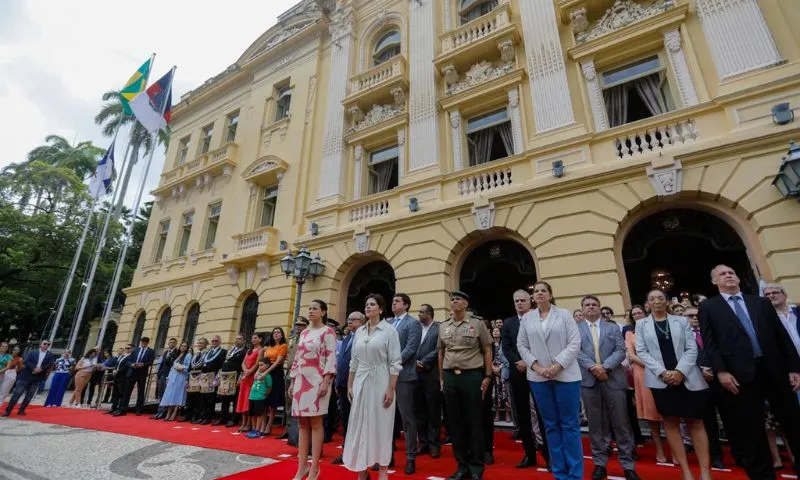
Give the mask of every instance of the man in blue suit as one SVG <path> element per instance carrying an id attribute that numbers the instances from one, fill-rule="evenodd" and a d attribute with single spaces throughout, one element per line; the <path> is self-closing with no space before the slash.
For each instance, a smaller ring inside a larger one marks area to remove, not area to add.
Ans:
<path id="1" fill-rule="evenodd" d="M 582 374 L 581 389 L 582 397 L 588 417 L 590 438 L 593 460 L 595 467 L 591 476 L 592 480 L 606 480 L 610 437 L 608 427 L 613 431 L 619 449 L 619 460 L 623 468 L 625 480 L 640 480 L 635 471 L 633 456 L 635 446 L 627 414 L 626 403 L 627 377 L 621 365 L 626 356 L 626 351 L 620 328 L 615 322 L 601 320 L 600 315 L 600 302 L 596 296 L 586 294 L 581 301 L 585 320 L 579 324 L 581 347 L 577 359 Z"/>
<path id="2" fill-rule="evenodd" d="M 340 417 L 343 429 L 343 438 L 346 437 L 351 405 L 348 395 L 348 388 L 349 370 L 356 330 L 365 324 L 366 318 L 360 311 L 354 311 L 348 317 L 346 323 L 346 336 L 342 339 L 337 352 L 337 357 L 335 383 L 335 388 L 338 401 L 338 405 Z M 332 461 L 332 464 L 343 464 L 342 454 Z"/>
<path id="3" fill-rule="evenodd" d="M 8 417 L 21 396 L 24 394 L 24 398 L 18 410 L 18 415 L 25 415 L 25 410 L 33 398 L 40 383 L 47 379 L 49 372 L 54 366 L 56 358 L 49 350 L 50 342 L 45 340 L 41 342 L 39 350 L 29 352 L 24 361 L 24 368 L 17 380 L 14 391 L 2 416 Z"/>
<path id="4" fill-rule="evenodd" d="M 137 399 L 135 408 L 135 412 L 137 416 L 141 414 L 141 410 L 143 406 L 145 398 L 145 392 L 149 370 L 155 359 L 155 353 L 153 349 L 148 347 L 149 343 L 149 337 L 142 337 L 140 340 L 140 347 L 135 350 L 131 357 L 132 361 L 128 375 L 128 382 L 124 397 L 121 402 L 120 411 L 124 414 L 125 410 L 128 406 L 130 398 L 134 385 L 137 387 Z"/>

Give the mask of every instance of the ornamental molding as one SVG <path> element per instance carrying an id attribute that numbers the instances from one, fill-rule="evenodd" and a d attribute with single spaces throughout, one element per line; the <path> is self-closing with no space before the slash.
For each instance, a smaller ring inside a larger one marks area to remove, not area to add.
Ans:
<path id="1" fill-rule="evenodd" d="M 401 115 L 406 111 L 405 106 L 391 105 L 373 105 L 367 114 L 363 114 L 357 107 L 351 108 L 350 113 L 353 119 L 353 126 L 350 128 L 349 133 L 357 132 Z"/>
<path id="2" fill-rule="evenodd" d="M 682 189 L 682 166 L 680 160 L 674 160 L 672 165 L 655 168 L 651 166 L 647 168 L 647 174 L 650 182 L 658 197 L 670 197 L 681 193 Z"/>
<path id="3" fill-rule="evenodd" d="M 260 180 L 267 180 L 267 183 L 276 183 L 280 184 L 285 173 L 289 166 L 288 163 L 275 156 L 268 156 L 259 159 L 254 162 L 243 172 L 242 176 L 246 181 L 253 182 Z"/>
<path id="4" fill-rule="evenodd" d="M 259 271 L 262 281 L 268 279 L 269 277 L 269 273 L 270 265 L 268 261 L 263 259 L 257 262 L 257 267 Z"/>
<path id="5" fill-rule="evenodd" d="M 609 34 L 613 32 L 656 15 L 665 11 L 674 6 L 674 0 L 657 0 L 648 5 L 642 5 L 632 0 L 616 0 L 612 6 L 604 14 L 591 28 L 580 33 L 576 33 L 576 43 L 584 43 Z"/>
<path id="6" fill-rule="evenodd" d="M 364 230 L 358 233 L 354 233 L 353 237 L 354 239 L 356 252 L 359 254 L 366 254 L 369 250 L 369 239 L 370 235 L 369 230 Z"/>
<path id="7" fill-rule="evenodd" d="M 237 285 L 239 281 L 239 272 L 240 274 L 238 267 L 234 266 L 229 266 L 226 268 L 226 272 L 230 280 L 232 285 Z"/>
<path id="8" fill-rule="evenodd" d="M 488 61 L 482 61 L 475 64 L 466 72 L 464 76 L 453 83 L 448 85 L 447 93 L 448 97 L 453 95 L 502 76 L 512 71 L 515 67 L 513 62 L 508 62 L 495 65 Z M 455 67 L 447 66 L 444 72 L 446 78 L 453 78 L 452 73 Z"/>
<path id="9" fill-rule="evenodd" d="M 316 23 L 315 19 L 295 25 L 286 29 L 280 31 L 269 39 L 250 56 L 249 60 L 252 60 L 272 50 L 273 50 L 288 39 L 297 35 Z"/>
<path id="10" fill-rule="evenodd" d="M 473 206 L 472 211 L 475 223 L 477 229 L 484 231 L 493 228 L 495 223 L 495 206 L 493 202 L 488 202 L 488 204 L 477 206 Z"/>

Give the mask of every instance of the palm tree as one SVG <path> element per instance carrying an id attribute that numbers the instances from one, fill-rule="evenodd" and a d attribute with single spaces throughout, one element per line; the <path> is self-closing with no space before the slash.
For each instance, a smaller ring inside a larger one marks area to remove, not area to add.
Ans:
<path id="1" fill-rule="evenodd" d="M 126 192 L 133 166 L 138 160 L 141 149 L 143 154 L 149 154 L 154 147 L 151 135 L 134 117 L 124 113 L 119 91 L 106 91 L 101 98 L 106 102 L 95 117 L 95 123 L 103 126 L 102 131 L 104 135 L 112 137 L 119 127 L 133 124 L 129 136 L 130 153 L 128 164 L 120 191 Z M 167 130 L 159 130 L 157 143 L 168 147 L 169 137 L 169 126 Z M 121 195 L 114 211 L 115 216 L 119 217 L 124 199 Z"/>

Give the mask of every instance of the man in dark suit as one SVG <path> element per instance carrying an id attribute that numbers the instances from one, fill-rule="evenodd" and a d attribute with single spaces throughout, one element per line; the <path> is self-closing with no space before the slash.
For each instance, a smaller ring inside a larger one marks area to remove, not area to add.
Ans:
<path id="1" fill-rule="evenodd" d="M 734 441 L 739 442 L 744 458 L 745 468 L 750 478 L 775 479 L 775 473 L 765 431 L 764 404 L 766 399 L 785 434 L 796 461 L 800 461 L 800 407 L 794 393 L 800 389 L 800 358 L 770 301 L 764 298 L 741 294 L 739 277 L 733 269 L 725 265 L 719 265 L 711 271 L 711 281 L 718 289 L 721 295 L 700 303 L 699 316 L 704 348 L 719 383 L 725 390 L 722 398 L 737 421 L 732 425 L 736 430 Z M 795 472 L 799 468 L 795 462 Z"/>
<path id="2" fill-rule="evenodd" d="M 135 385 L 137 390 L 137 399 L 135 408 L 135 412 L 137 416 L 141 414 L 141 410 L 144 404 L 146 387 L 149 370 L 155 359 L 155 353 L 153 349 L 148 347 L 149 343 L 149 337 L 142 337 L 140 340 L 140 346 L 133 352 L 132 359 L 133 362 L 130 367 L 127 386 L 124 397 L 120 406 L 120 410 L 123 414 L 128 407 L 133 388 Z"/>
<path id="3" fill-rule="evenodd" d="M 440 434 L 441 422 L 441 387 L 438 369 L 438 349 L 439 323 L 434 320 L 434 311 L 431 305 L 421 304 L 419 311 L 419 316 L 422 332 L 420 344 L 417 354 L 416 367 L 418 381 L 414 389 L 415 401 L 415 414 L 417 422 L 417 428 L 420 445 L 416 454 L 430 453 L 432 458 L 439 458 L 441 454 Z"/>
<path id="4" fill-rule="evenodd" d="M 519 438 L 522 442 L 524 450 L 524 456 L 516 468 L 525 468 L 537 466 L 536 447 L 531 421 L 530 399 L 531 391 L 527 379 L 527 368 L 517 349 L 517 339 L 521 318 L 531 310 L 531 297 L 529 293 L 521 289 L 514 292 L 513 297 L 514 304 L 517 314 L 504 320 L 501 332 L 501 343 L 504 354 L 509 364 L 509 380 L 512 398 L 512 406 L 515 411 L 519 432 Z M 538 423 L 544 442 L 542 454 L 546 461 L 549 457 L 542 417 L 537 414 Z"/>
<path id="5" fill-rule="evenodd" d="M 349 370 L 356 330 L 365 324 L 366 318 L 361 312 L 355 311 L 348 316 L 346 323 L 346 335 L 338 346 L 337 357 L 335 383 L 335 389 L 338 402 L 339 413 L 342 426 L 343 442 L 346 437 L 351 405 L 348 393 Z M 343 463 L 342 455 L 340 455 L 331 462 L 338 465 Z"/>
<path id="6" fill-rule="evenodd" d="M 205 357 L 203 365 L 201 368 L 202 375 L 211 374 L 213 378 L 221 368 L 225 360 L 227 352 L 221 345 L 221 337 L 215 334 L 211 339 L 211 347 Z M 199 396 L 200 402 L 200 417 L 191 423 L 205 425 L 211 423 L 213 417 L 215 412 L 216 398 L 216 394 L 213 387 L 210 392 L 202 391 Z"/>
<path id="7" fill-rule="evenodd" d="M 242 371 L 242 366 L 246 353 L 245 345 L 246 343 L 243 334 L 238 334 L 235 338 L 233 346 L 226 352 L 225 359 L 219 372 L 220 384 L 217 389 L 217 398 L 221 404 L 221 411 L 220 418 L 211 422 L 213 426 L 223 424 L 229 428 L 235 426 L 239 421 L 239 415 L 235 411 L 236 404 L 239 394 L 239 390 L 238 382 L 233 394 L 227 395 L 222 395 L 219 393 L 226 393 L 222 389 L 224 383 L 223 379 L 228 378 L 232 381 L 236 382 Z"/>
<path id="8" fill-rule="evenodd" d="M 125 414 L 123 405 L 127 406 L 127 402 L 123 403 L 126 398 L 133 359 L 132 355 L 133 349 L 133 344 L 127 344 L 124 348 L 124 352 L 118 356 L 113 372 L 113 382 L 111 404 L 111 408 L 107 413 L 117 417 Z"/>
<path id="9" fill-rule="evenodd" d="M 41 342 L 39 349 L 34 351 L 29 352 L 25 358 L 23 370 L 17 379 L 13 393 L 2 416 L 8 417 L 21 396 L 25 395 L 18 411 L 18 415 L 25 415 L 25 410 L 35 395 L 40 383 L 46 380 L 48 374 L 55 364 L 56 358 L 49 350 L 50 342 L 45 340 Z"/>
<path id="10" fill-rule="evenodd" d="M 157 369 L 156 392 L 156 399 L 161 399 L 166 388 L 169 373 L 178 355 L 177 342 L 176 338 L 170 338 L 167 343 L 167 347 L 163 352 Z M 157 413 L 152 418 L 157 420 L 165 417 L 166 413 L 166 407 L 159 407 Z"/>

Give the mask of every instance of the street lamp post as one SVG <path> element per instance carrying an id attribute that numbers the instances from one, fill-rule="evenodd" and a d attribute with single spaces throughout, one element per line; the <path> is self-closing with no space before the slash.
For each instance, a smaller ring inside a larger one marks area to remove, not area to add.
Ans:
<path id="1" fill-rule="evenodd" d="M 314 259 L 306 247 L 302 247 L 296 255 L 292 255 L 290 251 L 281 259 L 280 263 L 281 269 L 287 278 L 291 275 L 296 280 L 297 288 L 295 303 L 292 332 L 294 332 L 294 327 L 300 314 L 301 301 L 303 285 L 309 276 L 314 279 L 321 275 L 324 270 L 324 265 L 318 253 Z"/>

